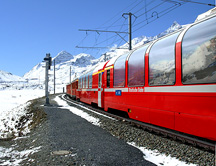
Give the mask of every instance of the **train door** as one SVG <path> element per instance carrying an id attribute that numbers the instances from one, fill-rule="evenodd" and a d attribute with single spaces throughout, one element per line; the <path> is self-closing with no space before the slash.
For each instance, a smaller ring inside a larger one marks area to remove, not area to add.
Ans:
<path id="1" fill-rule="evenodd" d="M 100 71 L 99 75 L 98 84 L 98 107 L 102 107 L 102 103 L 103 99 L 102 101 L 103 92 L 102 81 L 102 74 Z"/>

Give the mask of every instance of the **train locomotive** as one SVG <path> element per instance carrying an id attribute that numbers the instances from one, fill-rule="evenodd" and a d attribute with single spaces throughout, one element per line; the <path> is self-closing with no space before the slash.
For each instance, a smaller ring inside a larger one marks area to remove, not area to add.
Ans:
<path id="1" fill-rule="evenodd" d="M 216 14 L 194 23 L 178 31 L 141 46 L 126 54 L 115 57 L 108 61 L 100 64 L 91 70 L 67 85 L 67 94 L 73 98 L 82 102 L 90 104 L 94 104 L 106 111 L 110 109 L 120 110 L 126 112 L 131 119 L 159 126 L 184 133 L 216 141 Z"/>

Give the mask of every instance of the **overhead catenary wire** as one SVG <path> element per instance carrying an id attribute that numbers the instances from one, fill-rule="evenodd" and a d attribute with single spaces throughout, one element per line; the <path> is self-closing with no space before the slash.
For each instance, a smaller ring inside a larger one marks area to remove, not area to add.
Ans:
<path id="1" fill-rule="evenodd" d="M 192 3 L 203 5 L 214 6 L 216 6 L 215 4 L 212 4 L 200 2 L 189 0 L 178 0 L 180 1 Z"/>
<path id="2" fill-rule="evenodd" d="M 147 15 L 147 13 L 155 9 L 165 3 L 164 1 L 162 2 L 161 3 L 156 5 L 149 10 L 144 12 L 145 13 L 143 13 L 139 15 L 138 16 L 137 18 L 142 16 L 143 15 Z M 117 35 L 113 35 L 115 36 L 110 36 L 112 37 L 105 39 L 107 40 L 102 40 L 104 41 L 97 43 L 96 41 L 93 46 L 98 46 L 98 45 L 103 43 L 113 38 L 115 39 L 113 40 L 112 45 L 115 41 L 116 42 Z M 134 5 L 131 9 L 135 9 L 139 4 L 142 4 L 140 3 L 144 1 L 139 1 L 138 3 Z M 117 19 L 112 25 L 113 27 L 114 24 L 120 20 L 121 19 Z M 134 27 L 140 24 L 141 23 L 143 23 L 143 21 L 139 23 L 134 25 Z M 147 5 L 151 4 L 155 1 L 153 1 L 147 4 Z M 121 30 L 122 28 L 124 26 L 121 26 Z M 136 19 L 135 19 L 133 23 L 134 23 Z M 97 40 L 99 38 L 98 36 Z M 139 10 L 140 12 L 140 9 Z"/>
<path id="3" fill-rule="evenodd" d="M 106 29 L 104 30 L 106 30 L 112 27 L 117 27 L 117 26 L 113 26 L 114 24 L 118 22 L 122 19 L 121 14 L 124 12 L 122 11 L 128 10 L 129 7 L 129 11 L 133 9 L 139 5 L 141 3 L 142 3 L 143 0 L 138 0 L 134 2 L 133 2 L 125 8 L 119 12 L 110 19 L 105 22 L 100 26 L 97 28 L 94 29 L 99 29 L 103 27 L 101 26 L 103 26 L 115 18 L 118 17 L 118 19 L 113 22 L 113 23 L 106 27 L 105 27 Z M 82 43 L 86 38 L 85 36 L 84 39 L 83 38 Z M 122 25 L 122 24 L 118 26 L 120 27 L 121 29 Z M 127 25 L 126 23 L 125 25 Z"/>
<path id="4" fill-rule="evenodd" d="M 132 31 L 133 33 L 138 31 L 149 24 L 153 22 L 166 15 L 177 8 L 187 3 L 196 3 L 195 1 L 187 0 L 162 0 L 158 1 L 154 0 L 150 1 L 146 0 L 137 0 L 127 7 L 119 12 L 114 16 L 99 27 L 95 29 L 98 29 L 105 28 L 105 30 L 110 31 L 115 28 L 117 31 L 121 32 L 125 32 L 129 29 L 125 25 L 126 19 L 122 19 L 121 15 L 124 11 L 125 10 L 130 11 L 138 17 L 134 18 L 133 19 L 133 27 Z M 86 50 L 90 50 L 89 51 L 95 47 L 95 49 L 106 49 L 116 44 L 118 48 L 122 42 L 124 42 L 125 41 L 121 39 L 126 37 L 128 35 L 123 35 L 120 37 L 117 33 L 113 35 L 107 35 L 104 39 L 103 37 L 98 30 L 99 34 L 94 32 L 96 37 L 95 38 L 93 43 L 91 46 L 93 47 L 86 47 Z M 82 41 L 82 43 L 90 36 L 88 35 L 94 33 L 89 31 L 85 33 L 87 34 L 86 35 Z M 108 47 L 106 47 L 102 46 L 105 42 Z M 104 25 L 106 25 L 111 22 L 111 24 L 107 26 Z"/>
<path id="5" fill-rule="evenodd" d="M 147 25 L 152 22 L 158 19 L 172 11 L 177 8 L 181 6 L 183 4 L 177 4 L 179 5 L 175 5 L 165 9 L 166 10 L 162 10 L 162 11 L 158 13 L 159 12 L 155 12 L 157 13 L 157 17 L 155 17 L 152 15 L 141 22 L 140 22 L 133 26 L 136 27 L 141 24 L 143 24 L 143 22 L 147 21 L 147 23 L 146 23 L 133 31 L 134 32 L 135 32 Z"/>

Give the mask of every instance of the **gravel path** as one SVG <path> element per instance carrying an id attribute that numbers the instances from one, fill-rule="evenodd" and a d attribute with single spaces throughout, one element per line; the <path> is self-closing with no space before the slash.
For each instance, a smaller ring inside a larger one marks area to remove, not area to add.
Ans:
<path id="1" fill-rule="evenodd" d="M 44 103 L 44 99 L 38 99 L 34 107 L 36 108 L 40 107 L 43 108 L 47 115 L 47 119 L 44 121 L 37 127 L 26 137 L 5 142 L 0 142 L 0 146 L 9 147 L 13 146 L 15 150 L 20 151 L 27 149 L 39 148 L 38 152 L 30 154 L 27 156 L 18 156 L 24 159 L 20 165 L 99 165 L 155 165 L 144 160 L 143 155 L 139 150 L 127 144 L 126 142 L 134 142 L 138 145 L 153 150 L 155 149 L 162 153 L 175 157 L 183 161 L 203 166 L 205 165 L 213 166 L 215 158 L 214 154 L 171 140 L 155 135 L 123 122 L 115 121 L 82 108 L 82 110 L 88 113 L 92 116 L 100 119 L 100 127 L 92 125 L 85 120 L 73 114 L 67 110 L 59 108 L 53 100 L 50 101 L 55 107 L 41 107 Z M 66 150 L 72 152 L 67 155 L 52 155 L 51 152 L 60 150 Z M 2 161 L 8 160 L 12 162 L 14 157 L 8 156 L 4 158 L 0 158 L 0 166 Z"/>
<path id="2" fill-rule="evenodd" d="M 63 109 L 56 105 L 52 99 L 51 104 L 55 105 L 52 107 L 44 107 L 44 110 L 47 115 L 47 119 L 43 122 L 36 128 L 26 137 L 7 142 L 1 142 L 0 145 L 5 147 L 9 147 L 13 145 L 17 151 L 22 151 L 25 149 L 33 149 L 39 147 L 38 152 L 30 154 L 25 160 L 20 163 L 22 165 L 86 165 L 97 165 L 101 166 L 108 165 L 121 166 L 142 165 L 151 166 L 155 165 L 143 159 L 143 153 L 136 148 L 127 144 L 126 142 L 113 136 L 105 130 L 97 126 L 93 125 L 84 119 L 76 115 L 71 113 L 69 110 Z M 72 152 L 67 155 L 52 155 L 52 151 L 58 151 L 60 150 L 66 150 Z M 43 100 L 42 100 L 34 107 L 41 107 Z M 4 158 L 1 160 L 9 160 L 13 161 L 10 156 Z"/>

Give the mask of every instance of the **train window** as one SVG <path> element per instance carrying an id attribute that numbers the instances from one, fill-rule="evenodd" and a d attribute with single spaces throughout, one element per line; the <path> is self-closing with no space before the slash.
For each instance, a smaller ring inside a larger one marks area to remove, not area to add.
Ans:
<path id="1" fill-rule="evenodd" d="M 81 90 L 82 86 L 82 78 L 80 78 L 80 85 L 79 87 Z"/>
<path id="2" fill-rule="evenodd" d="M 86 88 L 88 88 L 88 75 L 86 75 Z"/>
<path id="3" fill-rule="evenodd" d="M 195 25 L 190 28 L 186 33 L 183 39 L 182 44 L 182 80 L 183 84 L 189 84 L 210 83 L 215 83 L 216 81 L 216 23 L 216 17 L 213 18 L 205 21 Z"/>
<path id="4" fill-rule="evenodd" d="M 92 73 L 93 75 L 92 71 L 89 75 L 89 88 L 92 88 Z"/>
<path id="5" fill-rule="evenodd" d="M 144 47 L 138 49 L 132 53 L 128 61 L 128 86 L 144 86 L 144 63 L 145 53 L 148 46 L 144 46 Z"/>
<path id="6" fill-rule="evenodd" d="M 85 88 L 85 77 L 81 78 L 83 79 L 82 84 L 83 84 L 82 88 Z"/>
<path id="7" fill-rule="evenodd" d="M 110 88 L 110 70 L 107 70 L 107 88 Z"/>
<path id="8" fill-rule="evenodd" d="M 101 88 L 102 84 L 102 73 L 100 72 L 98 76 L 99 78 L 98 83 L 98 87 Z"/>
<path id="9" fill-rule="evenodd" d="M 161 85 L 174 85 L 175 81 L 175 43 L 177 38 L 179 34 L 179 32 L 174 34 L 160 40 L 155 43 L 152 47 L 149 54 L 149 84 L 150 86 Z"/>
<path id="10" fill-rule="evenodd" d="M 78 86 L 79 90 L 81 87 L 81 79 L 79 79 Z"/>
<path id="11" fill-rule="evenodd" d="M 124 87 L 125 85 L 125 65 L 126 59 L 128 55 L 129 54 L 125 54 L 121 56 L 116 60 L 116 61 L 114 65 L 114 87 Z"/>

